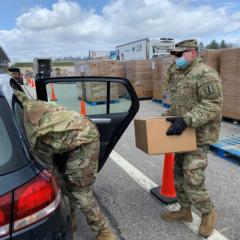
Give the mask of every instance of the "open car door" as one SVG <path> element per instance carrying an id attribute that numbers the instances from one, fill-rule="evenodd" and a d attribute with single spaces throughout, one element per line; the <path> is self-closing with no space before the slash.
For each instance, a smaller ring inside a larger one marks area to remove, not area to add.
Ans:
<path id="1" fill-rule="evenodd" d="M 72 109 L 81 113 L 85 107 L 86 116 L 92 120 L 98 127 L 100 134 L 100 140 L 101 144 L 99 160 L 99 171 L 101 170 L 115 145 L 136 114 L 139 108 L 139 102 L 136 94 L 130 82 L 126 79 L 114 77 L 57 77 L 53 78 L 40 78 L 36 79 L 36 91 L 38 100 L 51 101 L 56 101 L 57 103 Z"/>

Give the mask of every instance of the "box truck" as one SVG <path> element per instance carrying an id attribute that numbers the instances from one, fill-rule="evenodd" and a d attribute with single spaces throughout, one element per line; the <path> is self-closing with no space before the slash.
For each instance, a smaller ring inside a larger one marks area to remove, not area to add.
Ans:
<path id="1" fill-rule="evenodd" d="M 117 46 L 116 47 L 117 56 L 117 60 L 140 60 L 157 58 L 163 55 L 169 54 L 172 49 L 174 48 L 175 44 L 175 42 L 173 38 L 145 38 L 143 39 L 124 44 Z"/>
<path id="2" fill-rule="evenodd" d="M 51 58 L 34 58 L 33 61 L 33 70 L 36 77 L 49 77 L 51 76 L 52 68 L 52 62 Z"/>

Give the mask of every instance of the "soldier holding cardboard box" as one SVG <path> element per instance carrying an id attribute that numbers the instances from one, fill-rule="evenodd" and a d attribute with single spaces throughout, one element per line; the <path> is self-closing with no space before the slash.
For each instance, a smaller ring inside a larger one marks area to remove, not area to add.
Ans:
<path id="1" fill-rule="evenodd" d="M 166 134 L 169 135 L 180 135 L 186 127 L 192 127 L 196 129 L 197 150 L 192 152 L 175 154 L 175 167 L 174 171 L 175 179 L 175 184 L 177 195 L 177 199 L 181 206 L 181 210 L 174 212 L 167 212 L 161 216 L 166 221 L 179 221 L 192 222 L 191 205 L 195 206 L 202 214 L 202 220 L 199 230 L 199 234 L 205 237 L 210 236 L 215 228 L 216 218 L 216 211 L 207 191 L 205 184 L 205 170 L 207 166 L 207 155 L 210 144 L 214 143 L 218 140 L 220 128 L 221 116 L 221 112 L 223 101 L 223 97 L 221 81 L 216 70 L 201 62 L 201 60 L 198 56 L 197 40 L 191 39 L 177 43 L 175 48 L 171 53 L 175 58 L 175 63 L 170 67 L 165 80 L 165 85 L 170 96 L 171 108 L 163 115 L 170 116 L 179 116 L 175 117 L 167 118 L 171 125 Z"/>

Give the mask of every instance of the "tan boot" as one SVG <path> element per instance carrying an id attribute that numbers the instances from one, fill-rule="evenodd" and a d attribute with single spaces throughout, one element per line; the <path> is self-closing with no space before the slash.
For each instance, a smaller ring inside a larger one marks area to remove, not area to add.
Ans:
<path id="1" fill-rule="evenodd" d="M 78 227 L 77 216 L 76 211 L 77 210 L 73 211 L 71 215 L 72 229 L 73 232 L 76 232 Z"/>
<path id="2" fill-rule="evenodd" d="M 110 228 L 107 227 L 102 229 L 98 232 L 98 234 L 96 238 L 98 240 L 117 240 L 117 238 L 115 234 L 114 234 Z"/>
<path id="3" fill-rule="evenodd" d="M 181 208 L 180 210 L 173 212 L 167 212 L 165 213 L 161 216 L 163 220 L 170 222 L 179 221 L 188 222 L 192 222 L 193 220 L 191 210 L 191 208 L 187 209 L 185 208 Z"/>
<path id="4" fill-rule="evenodd" d="M 202 218 L 199 230 L 199 234 L 204 237 L 208 237 L 212 234 L 215 227 L 216 221 L 216 213 L 215 208 L 212 208 L 212 209 L 209 213 L 205 214 L 202 215 Z"/>

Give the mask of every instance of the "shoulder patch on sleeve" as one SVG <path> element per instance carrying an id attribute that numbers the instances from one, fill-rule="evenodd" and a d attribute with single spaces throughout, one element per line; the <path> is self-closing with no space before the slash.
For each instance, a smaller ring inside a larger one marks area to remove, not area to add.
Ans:
<path id="1" fill-rule="evenodd" d="M 214 93 L 214 89 L 212 85 L 213 84 L 207 84 L 205 87 L 205 91 L 207 95 L 210 95 Z"/>
<path id="2" fill-rule="evenodd" d="M 216 81 L 212 81 L 212 82 L 207 83 L 204 85 L 200 87 L 199 92 L 202 98 L 211 99 L 215 99 L 221 96 L 221 87 Z"/>

